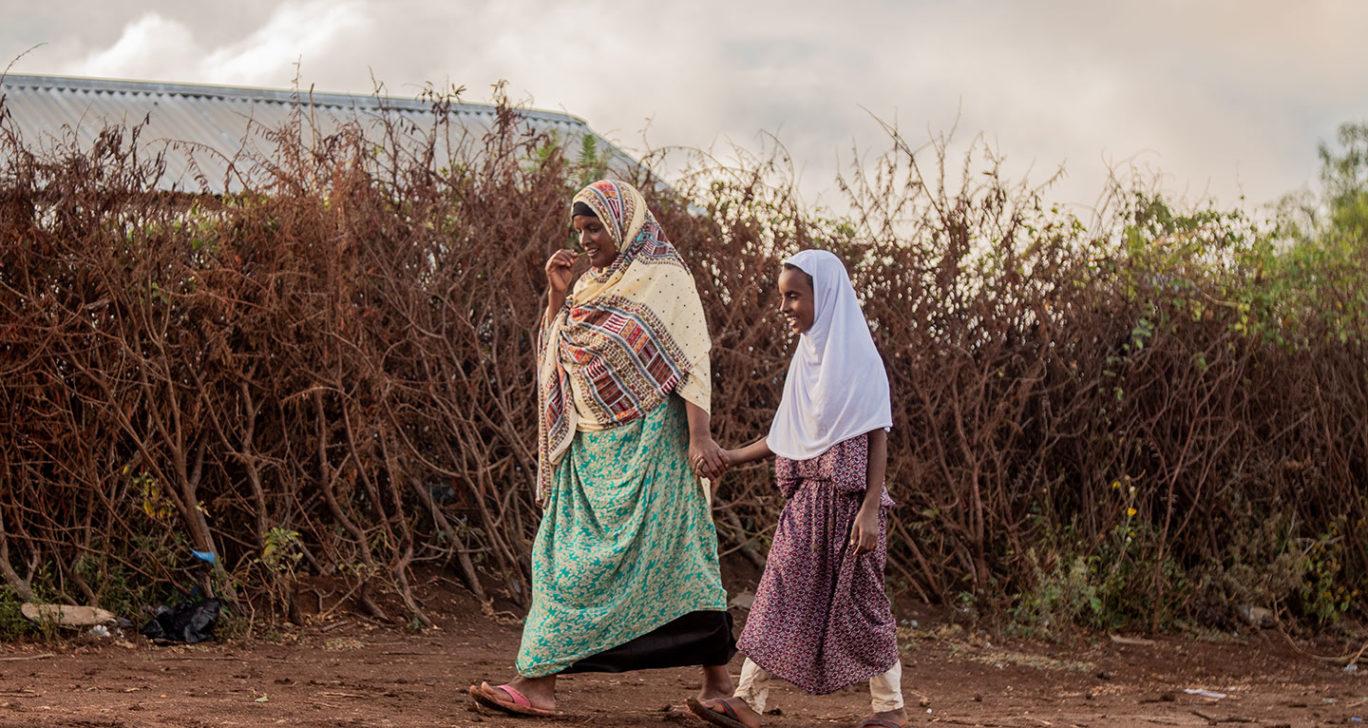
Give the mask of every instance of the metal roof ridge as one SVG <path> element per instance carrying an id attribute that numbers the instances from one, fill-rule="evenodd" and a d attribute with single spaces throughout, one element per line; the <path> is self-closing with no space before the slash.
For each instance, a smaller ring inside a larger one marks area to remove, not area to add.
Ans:
<path id="1" fill-rule="evenodd" d="M 389 95 L 322 92 L 213 84 L 201 84 L 55 75 L 15 74 L 0 75 L 0 87 L 50 89 L 104 93 L 124 93 L 213 98 L 224 100 L 237 99 L 286 104 L 301 104 L 322 107 L 385 109 L 405 111 L 432 112 L 432 104 L 419 99 L 406 99 Z M 585 119 L 563 112 L 520 108 L 515 111 L 524 117 L 590 128 Z M 458 102 L 451 105 L 451 111 L 492 115 L 497 111 L 496 105 L 474 102 Z"/>

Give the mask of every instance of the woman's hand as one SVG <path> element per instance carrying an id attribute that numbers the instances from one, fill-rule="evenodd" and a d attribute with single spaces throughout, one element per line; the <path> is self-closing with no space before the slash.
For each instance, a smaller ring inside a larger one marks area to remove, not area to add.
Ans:
<path id="1" fill-rule="evenodd" d="M 552 254 L 545 265 L 547 280 L 552 294 L 563 298 L 568 290 L 574 278 L 573 267 L 578 258 L 578 254 L 569 250 L 561 249 Z"/>
<path id="2" fill-rule="evenodd" d="M 857 514 L 850 534 L 850 544 L 856 555 L 872 552 L 877 548 L 880 528 L 878 506 L 862 505 Z"/>
<path id="3" fill-rule="evenodd" d="M 723 451 L 711 436 L 695 436 L 690 438 L 688 454 L 690 464 L 696 474 L 711 479 L 715 479 L 724 473 L 730 465 Z"/>

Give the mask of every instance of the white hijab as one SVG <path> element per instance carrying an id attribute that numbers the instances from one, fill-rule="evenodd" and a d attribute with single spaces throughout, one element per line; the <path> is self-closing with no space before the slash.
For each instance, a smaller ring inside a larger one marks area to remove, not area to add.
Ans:
<path id="1" fill-rule="evenodd" d="M 812 326 L 802 333 L 788 370 L 783 395 L 767 438 L 768 447 L 776 454 L 796 461 L 816 457 L 840 442 L 879 428 L 891 429 L 891 402 L 887 375 L 847 273 L 838 256 L 824 250 L 804 250 L 783 261 L 798 268 L 812 277 L 815 310 Z"/>

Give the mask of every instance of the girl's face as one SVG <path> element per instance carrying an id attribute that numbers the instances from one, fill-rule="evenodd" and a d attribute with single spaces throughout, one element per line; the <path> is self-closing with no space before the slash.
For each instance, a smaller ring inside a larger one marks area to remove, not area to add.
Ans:
<path id="1" fill-rule="evenodd" d="M 781 273 L 778 280 L 780 296 L 780 313 L 785 319 L 791 331 L 800 334 L 808 330 L 813 324 L 815 313 L 813 288 L 808 275 L 799 269 L 785 268 Z"/>
<path id="2" fill-rule="evenodd" d="M 579 246 L 589 257 L 590 264 L 597 268 L 603 268 L 612 264 L 618 255 L 618 251 L 607 228 L 597 217 L 582 215 L 575 215 L 572 219 L 572 223 L 579 236 Z"/>

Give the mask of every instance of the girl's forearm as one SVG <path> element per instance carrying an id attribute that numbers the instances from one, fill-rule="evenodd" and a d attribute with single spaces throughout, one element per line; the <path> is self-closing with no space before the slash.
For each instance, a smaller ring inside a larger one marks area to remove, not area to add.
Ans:
<path id="1" fill-rule="evenodd" d="M 768 458 L 774 454 L 768 446 L 766 437 L 762 436 L 761 438 L 737 450 L 733 451 L 734 460 L 734 464 L 744 464 Z"/>
<path id="2" fill-rule="evenodd" d="M 878 508 L 885 483 L 887 460 L 887 432 L 881 428 L 869 432 L 868 445 L 867 485 L 861 508 Z"/>

